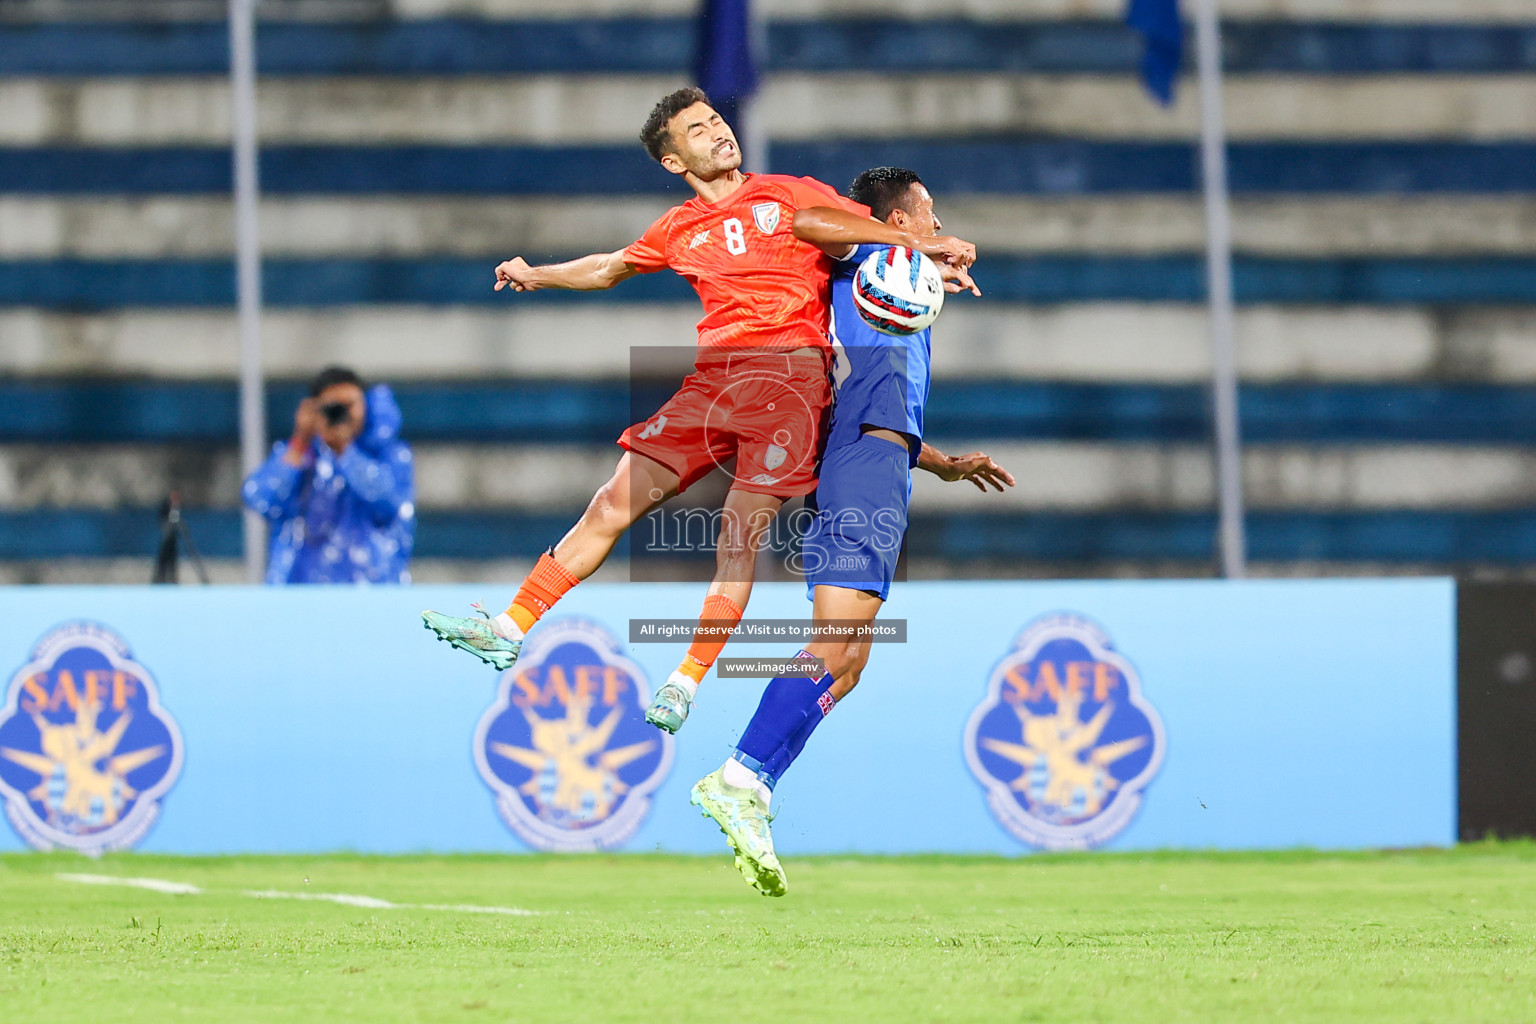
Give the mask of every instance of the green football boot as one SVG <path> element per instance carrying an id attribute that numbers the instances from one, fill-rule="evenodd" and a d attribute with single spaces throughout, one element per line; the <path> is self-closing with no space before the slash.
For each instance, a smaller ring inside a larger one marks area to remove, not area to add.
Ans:
<path id="1" fill-rule="evenodd" d="M 515 663 L 521 652 L 523 641 L 508 638 L 495 631 L 489 614 L 476 602 L 473 606 L 482 618 L 450 616 L 430 610 L 422 611 L 424 627 L 435 633 L 439 639 L 471 654 L 500 671 L 508 669 Z"/>
<path id="2" fill-rule="evenodd" d="M 645 713 L 645 721 L 670 734 L 675 734 L 688 717 L 693 701 L 684 685 L 676 680 L 680 679 L 692 682 L 675 669 L 668 681 L 658 689 Z"/>
<path id="3" fill-rule="evenodd" d="M 773 848 L 768 809 L 755 789 L 734 787 L 724 781 L 722 767 L 700 779 L 692 788 L 690 800 L 704 815 L 713 819 L 727 838 L 736 855 L 735 864 L 746 882 L 766 896 L 783 896 L 787 890 L 787 878 Z"/>

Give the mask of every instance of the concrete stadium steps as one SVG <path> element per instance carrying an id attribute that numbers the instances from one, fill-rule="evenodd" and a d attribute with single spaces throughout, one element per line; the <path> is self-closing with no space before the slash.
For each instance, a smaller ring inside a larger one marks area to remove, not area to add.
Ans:
<path id="1" fill-rule="evenodd" d="M 1019 559 L 1000 559 L 967 562 L 960 568 L 946 560 L 912 557 L 907 560 L 905 580 L 946 579 L 1208 578 L 1218 574 L 1215 559 L 1165 560 L 1103 560 L 1090 563 Z M 1536 565 L 1483 562 L 1331 561 L 1299 559 L 1280 561 L 1249 561 L 1247 568 L 1250 578 L 1391 577 L 1454 575 L 1466 580 L 1536 580 Z M 148 582 L 152 574 L 152 555 L 111 558 L 55 558 L 0 561 L 0 585 L 133 585 Z M 485 602 L 509 601 L 520 581 L 534 565 L 534 559 L 469 558 L 463 559 L 416 558 L 411 568 L 413 583 L 474 583 L 484 585 Z M 204 564 L 213 585 L 245 583 L 243 561 L 232 558 L 207 558 Z M 599 568 L 592 581 L 620 583 L 632 581 L 629 561 L 614 557 Z M 184 553 L 180 571 L 181 585 L 198 585 L 196 571 Z M 699 567 L 695 564 L 667 578 L 694 582 Z M 656 579 L 654 572 L 632 579 Z"/>
<path id="2" fill-rule="evenodd" d="M 412 19 L 454 16 L 485 18 L 581 18 L 645 15 L 689 16 L 697 11 L 697 0 L 264 0 L 263 12 L 273 17 L 331 21 L 353 19 Z M 1057 19 L 1068 18 L 1118 19 L 1124 13 L 1122 0 L 1034 0 L 1022 9 L 1017 0 L 774 0 L 777 16 L 808 17 L 874 16 L 1013 20 L 1021 18 Z M 1523 0 L 1223 0 L 1223 14 L 1238 18 L 1279 18 L 1327 20 L 1474 21 L 1527 20 L 1530 11 Z M 83 18 L 155 21 L 223 18 L 227 9 L 225 0 L 9 0 L 0 10 L 0 21 L 25 22 Z"/>
<path id="3" fill-rule="evenodd" d="M 484 258 L 486 254 L 517 249 L 531 253 L 572 250 L 611 251 L 635 241 L 669 205 L 667 198 L 632 199 L 598 195 L 569 199 L 520 199 L 436 197 L 401 199 L 266 198 L 261 205 L 260 234 L 264 255 L 273 258 L 371 254 L 379 256 L 457 255 Z M 85 198 L 0 196 L 0 258 L 197 257 L 229 255 L 235 247 L 232 200 L 214 197 Z M 1490 228 L 1500 223 L 1531 221 L 1529 250 L 1536 253 L 1536 198 L 1509 202 L 1469 200 L 1469 209 L 1448 211 L 1446 223 L 1480 222 Z"/>
<path id="4" fill-rule="evenodd" d="M 1536 505 L 1536 454 L 1525 446 L 1497 448 L 1412 445 L 1302 447 L 1254 444 L 1243 449 L 1244 502 L 1251 511 L 1516 508 Z M 955 455 L 981 447 L 1012 472 L 1019 484 L 1006 492 L 982 495 L 971 485 L 948 484 L 927 473 L 914 473 L 913 510 L 919 512 L 981 513 L 1144 509 L 1199 511 L 1212 508 L 1216 501 L 1213 458 L 1210 446 L 1007 442 L 966 445 L 959 436 L 944 449 Z"/>
<path id="5" fill-rule="evenodd" d="M 664 398 L 625 390 L 631 344 L 690 343 L 698 306 L 680 282 L 657 275 L 603 297 L 493 296 L 484 285 L 495 258 L 618 248 L 682 193 L 632 142 L 654 95 L 682 81 L 692 55 L 695 0 L 276 0 L 260 28 L 269 310 L 266 334 L 274 433 L 288 425 L 300 378 L 335 360 L 397 384 L 420 462 L 418 579 L 515 581 L 571 520 L 616 458 L 611 436 Z M 841 184 L 871 163 L 907 163 L 925 172 L 950 227 L 983 245 L 985 301 L 953 303 L 938 340 L 933 440 L 952 451 L 987 448 L 1019 474 L 1020 488 L 998 496 L 918 477 L 909 557 L 912 575 L 1209 575 L 1215 568 L 1205 326 L 1193 83 L 1166 112 L 1139 94 L 1139 42 L 1117 0 L 773 0 L 764 104 L 774 166 Z M 1536 13 L 1527 0 L 1222 0 L 1238 226 L 1245 481 L 1255 574 L 1536 570 L 1536 95 Z M 217 578 L 239 579 L 233 324 L 223 0 L 9 1 L 0 9 L 0 375 L 0 556 L 0 580 L 143 580 L 157 535 L 153 506 L 174 485 Z M 624 552 L 604 573 L 655 570 Z M 161 25 L 106 21 L 129 11 Z"/>
<path id="6" fill-rule="evenodd" d="M 1247 443 L 1310 445 L 1385 444 L 1528 445 L 1536 422 L 1536 387 L 1495 385 L 1293 383 L 1243 385 L 1240 389 L 1242 434 Z M 1058 441 L 1208 443 L 1210 425 L 1208 385 L 953 380 L 939 383 L 929 398 L 925 427 L 938 442 Z M 625 381 L 493 381 L 395 384 L 408 438 L 417 443 L 611 444 L 624 427 L 649 417 L 675 389 L 675 381 L 629 385 Z M 126 443 L 233 445 L 238 437 L 237 398 L 234 382 L 0 381 L 0 440 L 9 443 Z M 267 389 L 267 415 L 273 436 L 285 436 L 304 387 L 285 381 Z"/>
<path id="7" fill-rule="evenodd" d="M 1248 555 L 1256 561 L 1305 560 L 1336 562 L 1480 563 L 1485 562 L 1530 563 L 1536 560 L 1536 514 L 1526 510 L 1494 513 L 1414 511 L 1367 513 L 1316 513 L 1254 512 L 1245 517 Z M 942 557 L 961 564 L 1000 559 L 1092 563 L 1120 560 L 1199 561 L 1214 556 L 1217 525 L 1215 513 L 1145 515 L 1097 512 L 1080 514 L 1048 513 L 1023 517 L 974 513 L 943 516 L 913 516 L 908 535 L 908 551 L 919 557 Z"/>
<path id="8" fill-rule="evenodd" d="M 132 585 L 150 582 L 153 566 L 152 553 L 120 557 L 16 559 L 0 561 L 0 585 L 34 584 L 49 585 Z M 414 558 L 411 564 L 412 583 L 481 583 L 486 585 L 485 598 L 487 605 L 510 600 L 520 582 L 533 567 L 537 558 L 486 557 L 458 558 Z M 701 598 L 709 572 L 696 561 L 669 566 L 670 575 L 656 572 L 650 561 L 639 567 L 645 574 L 631 577 L 631 562 L 614 556 L 597 569 L 588 581 L 598 583 L 621 583 L 637 579 L 699 581 Z M 204 557 L 203 564 L 212 585 L 246 583 L 244 561 L 234 557 Z M 179 581 L 182 585 L 198 585 L 199 576 L 187 550 L 182 548 Z M 1185 575 L 1210 575 L 1204 568 L 1195 564 Z M 931 578 L 947 578 L 942 571 L 934 571 Z"/>
<path id="9" fill-rule="evenodd" d="M 961 17 L 981 19 L 1042 18 L 1092 18 L 1117 19 L 1123 15 L 1124 5 L 1118 0 L 1033 0 L 1025 6 L 1014 0 L 774 0 L 775 11 L 784 16 L 814 16 Z M 1521 0 L 1222 0 L 1223 15 L 1236 18 L 1286 18 L 1305 19 L 1481 21 L 1524 20 L 1530 10 Z M 449 13 L 500 16 L 523 11 L 525 16 L 568 14 L 614 14 L 643 11 L 685 14 L 695 11 L 694 0 L 446 0 L 383 0 L 398 17 L 431 17 Z"/>
<path id="10" fill-rule="evenodd" d="M 241 478 L 235 447 L 142 444 L 94 445 L 0 444 L 0 506 L 13 509 L 149 507 L 173 491 L 190 507 L 232 508 L 238 505 Z M 415 444 L 416 505 L 421 508 L 459 509 L 464 508 L 581 509 L 612 471 L 622 453 L 615 445 L 448 445 Z"/>
<path id="11" fill-rule="evenodd" d="M 1175 560 L 1142 559 L 1081 562 L 1017 559 L 967 562 L 959 573 L 952 562 L 909 557 L 907 579 L 1188 579 L 1220 577 L 1219 561 L 1214 557 L 1207 559 Z M 1479 582 L 1529 580 L 1536 579 L 1536 564 L 1465 561 L 1442 562 L 1321 560 L 1299 558 L 1280 560 L 1249 560 L 1246 564 L 1247 577 L 1262 579 L 1312 579 L 1320 577 L 1401 577 L 1450 576 Z"/>
<path id="12" fill-rule="evenodd" d="M 152 577 L 153 552 L 141 555 L 104 558 L 67 557 L 0 561 L 0 585 L 131 585 L 149 583 Z M 443 583 L 487 583 L 486 601 L 509 600 L 520 580 L 532 569 L 535 558 L 443 559 L 417 558 L 411 564 L 412 582 L 420 584 Z M 206 556 L 203 563 L 210 583 L 227 585 L 246 583 L 243 559 Z M 591 579 L 598 582 L 628 582 L 628 561 L 613 559 L 601 566 Z M 197 585 L 200 579 L 188 553 L 183 548 L 178 581 L 184 585 Z"/>
<path id="13" fill-rule="evenodd" d="M 1092 511 L 1030 514 L 913 512 L 906 547 L 912 558 L 949 560 L 964 573 L 964 565 L 996 561 L 1076 563 L 1080 566 L 1113 561 L 1188 562 L 1211 560 L 1215 552 L 1216 516 L 1207 512 Z M 1528 509 L 1492 511 L 1418 510 L 1356 511 L 1257 511 L 1247 515 L 1248 547 L 1254 559 L 1426 564 L 1536 563 L 1536 512 Z M 54 559 L 152 557 L 160 533 L 155 509 L 116 510 L 66 509 L 0 511 L 0 562 Z M 422 559 L 533 559 L 566 530 L 579 509 L 564 513 L 472 512 L 426 511 L 419 516 L 416 551 Z M 236 558 L 241 550 L 241 514 L 235 510 L 186 509 L 183 517 L 200 551 L 207 557 Z M 615 552 L 633 562 L 644 531 L 624 537 Z M 705 544 L 692 561 L 707 566 L 714 552 Z"/>
<path id="14" fill-rule="evenodd" d="M 258 69 L 264 75 L 325 74 L 433 74 L 681 72 L 690 68 L 695 47 L 694 21 L 656 9 L 596 17 L 573 11 L 536 19 L 514 9 L 492 17 L 310 22 L 262 20 L 256 37 Z M 799 14 L 775 2 L 767 27 L 764 65 L 767 71 L 885 71 L 1136 72 L 1142 40 L 1123 23 L 1123 5 L 1105 17 L 1041 20 L 1042 8 L 1000 0 L 1011 6 L 1012 18 L 978 18 L 962 12 L 903 12 L 884 2 L 877 11 L 836 16 L 824 7 Z M 1358 73 L 1404 71 L 1479 73 L 1528 70 L 1536 59 L 1528 47 L 1532 14 L 1503 19 L 1467 19 L 1468 4 L 1455 17 L 1417 25 L 1386 17 L 1339 21 L 1337 4 L 1332 19 L 1244 18 L 1229 10 L 1223 29 L 1224 63 L 1230 72 Z M 11 74 L 217 74 L 227 66 L 227 35 L 219 22 L 11 23 L 0 37 L 0 65 Z"/>
<path id="15" fill-rule="evenodd" d="M 149 552 L 141 555 L 112 558 L 85 558 L 79 557 L 0 560 L 0 586 L 31 585 L 140 585 L 152 582 L 155 553 Z M 204 562 L 211 584 L 238 584 L 246 582 L 243 560 L 222 558 Z M 191 585 L 199 581 L 191 562 L 185 561 L 180 572 L 180 582 Z"/>
<path id="16" fill-rule="evenodd" d="M 232 507 L 238 504 L 241 476 L 237 449 L 182 445 L 114 445 L 106 446 L 0 445 L 0 507 L 9 509 L 153 507 L 174 490 L 188 506 Z"/>
<path id="17" fill-rule="evenodd" d="M 542 253 L 613 251 L 636 239 L 669 204 L 665 198 L 624 199 L 604 196 L 517 199 L 426 196 L 418 198 L 270 197 L 261 206 L 260 235 L 264 256 L 275 259 L 368 255 L 384 258 L 462 257 L 487 260 L 518 251 L 540 259 Z M 1233 203 L 1234 244 L 1240 253 L 1283 257 L 1432 255 L 1448 257 L 1536 255 L 1536 195 L 1403 197 L 1343 196 L 1248 198 Z M 0 260 L 195 258 L 227 256 L 235 249 L 232 201 L 218 197 L 65 197 L 0 195 Z M 984 262 L 995 256 L 1037 253 L 1157 254 L 1198 252 L 1204 245 L 1203 201 L 1194 197 L 1143 196 L 1091 198 L 938 196 L 938 208 L 947 230 L 978 244 Z"/>
<path id="18" fill-rule="evenodd" d="M 1536 454 L 1527 446 L 1368 445 L 1350 443 L 1320 448 L 1264 443 L 1244 450 L 1244 494 L 1249 508 L 1258 510 L 1513 509 L 1536 504 Z M 1216 501 L 1210 446 L 1189 444 L 978 441 L 956 435 L 941 446 L 955 455 L 981 447 L 1018 477 L 1017 488 L 982 495 L 970 484 L 948 484 L 927 473 L 914 473 L 913 509 L 918 512 L 1018 512 L 1114 510 L 1202 511 Z M 205 446 L 0 444 L 0 506 L 15 510 L 151 508 L 174 490 L 188 507 L 235 508 L 240 480 L 237 450 Z M 621 452 L 614 446 L 429 444 L 416 445 L 416 506 L 422 510 L 579 510 L 610 474 Z"/>
<path id="19" fill-rule="evenodd" d="M 1356 20 L 1412 20 L 1463 21 L 1523 20 L 1530 10 L 1519 0 L 1221 0 L 1221 10 L 1226 17 Z M 1125 13 L 1121 0 L 1032 0 L 1025 6 L 1014 0 L 775 0 L 775 9 L 786 17 L 878 15 L 912 17 L 1021 18 L 1092 18 L 1117 19 Z M 530 12 L 592 9 L 605 13 L 649 9 L 692 12 L 691 0 L 575 0 L 579 9 L 558 0 L 385 0 L 402 14 L 425 17 L 447 12 L 491 14 L 515 10 Z"/>
<path id="20" fill-rule="evenodd" d="M 699 308 L 682 304 L 524 304 L 518 295 L 500 309 L 401 306 L 268 311 L 263 320 L 263 363 L 270 377 L 304 377 L 327 363 L 349 364 L 373 379 L 420 382 L 460 378 L 626 378 L 634 361 L 662 347 L 691 352 Z M 1536 383 L 1536 310 L 1528 306 L 1389 308 L 1357 306 L 1256 305 L 1239 308 L 1237 319 L 1239 372 L 1249 382 L 1295 381 Z M 1001 380 L 1206 383 L 1211 375 L 1206 311 L 1193 303 L 1095 303 L 1042 306 L 957 301 L 943 313 L 934 354 L 934 372 L 941 381 L 981 376 Z M 175 380 L 237 376 L 239 341 L 233 311 L 155 310 L 79 313 L 0 307 L 0 371 L 20 386 L 29 377 L 146 375 Z"/>
<path id="21" fill-rule="evenodd" d="M 935 195 L 989 194 L 1074 195 L 1180 194 L 1198 192 L 1198 150 L 1192 142 L 1009 138 L 786 141 L 771 146 L 770 169 L 844 183 L 868 167 L 889 163 L 919 169 Z M 264 147 L 261 157 L 262 188 L 267 194 L 569 196 L 630 193 L 682 196 L 675 178 L 650 160 L 638 146 L 289 146 Z M 1536 192 L 1536 141 L 1483 142 L 1233 142 L 1229 147 L 1230 184 L 1235 195 L 1362 193 L 1425 194 L 1500 194 Z M 231 185 L 228 147 L 92 148 L 4 147 L 0 149 L 0 193 L 24 195 L 144 195 L 228 193 Z"/>
<path id="22" fill-rule="evenodd" d="M 471 305 L 575 308 L 687 302 L 694 294 L 685 280 L 669 272 L 639 277 L 614 290 L 586 293 L 549 289 L 517 297 L 493 291 L 491 274 L 498 256 L 479 258 L 265 260 L 262 267 L 264 303 L 274 309 L 402 304 L 451 307 Z M 1238 254 L 1232 264 L 1235 299 L 1242 304 L 1348 304 L 1394 306 L 1518 305 L 1536 299 L 1536 258 L 1528 256 L 1287 258 Z M 235 277 L 233 260 L 0 260 L 0 307 L 38 307 L 81 312 L 120 309 L 230 307 L 235 301 Z M 976 268 L 975 279 L 985 295 L 975 303 L 983 310 L 1001 303 L 1053 304 L 1106 302 L 1191 303 L 1203 301 L 1206 290 L 1205 258 L 1198 255 L 1085 255 L 1060 253 L 1022 256 L 998 255 Z"/>
<path id="23" fill-rule="evenodd" d="M 631 144 L 656 98 L 688 82 L 683 74 L 642 76 L 304 77 L 263 79 L 258 89 L 259 135 L 265 145 L 332 143 Z M 1197 90 L 1183 89 L 1175 106 L 1166 110 L 1148 102 L 1135 76 L 944 74 L 901 76 L 785 73 L 766 81 L 756 110 L 763 130 L 772 141 L 1018 133 L 1106 139 L 1193 139 L 1199 134 Z M 1536 136 L 1536 81 L 1529 72 L 1481 76 L 1372 75 L 1355 77 L 1231 76 L 1224 91 L 1229 136 L 1234 139 L 1433 139 L 1490 140 Z M 228 145 L 231 108 L 226 77 L 124 78 L 0 78 L 0 146 Z"/>
<path id="24" fill-rule="evenodd" d="M 472 305 L 570 308 L 685 303 L 693 294 L 684 279 L 670 274 L 645 275 L 619 290 L 584 294 L 552 289 L 515 297 L 493 291 L 490 274 L 497 257 L 477 259 L 372 259 L 266 260 L 262 267 L 264 302 L 272 310 L 401 304 L 450 307 Z M 1452 259 L 1430 257 L 1301 259 L 1239 255 L 1233 261 L 1235 298 L 1241 304 L 1340 304 L 1395 306 L 1519 305 L 1536 297 L 1536 258 L 1495 256 Z M 232 260 L 0 261 L 0 307 L 45 308 L 82 312 L 121 309 L 230 307 L 236 294 Z M 1205 299 L 1205 258 L 1193 255 L 1139 256 L 1050 255 L 993 257 L 974 277 L 986 295 L 975 303 L 982 311 L 1004 302 L 1043 305 L 1108 302 L 1195 303 Z"/>

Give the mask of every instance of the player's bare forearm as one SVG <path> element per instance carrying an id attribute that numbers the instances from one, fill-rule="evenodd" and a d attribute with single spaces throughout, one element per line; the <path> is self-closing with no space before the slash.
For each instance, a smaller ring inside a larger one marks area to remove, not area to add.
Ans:
<path id="1" fill-rule="evenodd" d="M 937 448 L 926 442 L 922 442 L 916 467 L 942 477 L 949 457 Z"/>
<path id="2" fill-rule="evenodd" d="M 605 290 L 638 273 L 638 269 L 624 261 L 620 252 L 594 254 L 558 264 L 531 266 L 520 256 L 496 266 L 494 289 L 498 291 L 509 286 L 515 291 L 534 291 L 546 288 L 573 290 Z"/>
<path id="3" fill-rule="evenodd" d="M 979 490 L 986 491 L 989 485 L 1000 492 L 1015 485 L 1015 479 L 1009 472 L 984 453 L 975 452 L 962 456 L 950 456 L 923 441 L 920 451 L 917 466 L 947 481 L 970 480 Z"/>
<path id="4" fill-rule="evenodd" d="M 977 259 L 974 245 L 951 236 L 918 236 L 885 223 L 832 207 L 812 207 L 796 211 L 791 228 L 796 238 L 817 246 L 836 258 L 844 258 L 858 244 L 891 245 L 914 249 L 939 261 L 967 268 Z"/>

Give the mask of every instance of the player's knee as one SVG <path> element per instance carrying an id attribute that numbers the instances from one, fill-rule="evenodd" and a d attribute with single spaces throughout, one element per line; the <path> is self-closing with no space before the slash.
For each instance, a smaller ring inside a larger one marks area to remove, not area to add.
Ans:
<path id="1" fill-rule="evenodd" d="M 721 511 L 720 522 L 720 547 L 723 552 L 728 548 L 734 553 L 749 557 L 763 542 L 771 530 L 778 506 L 776 499 L 771 506 L 733 504 L 729 501 Z"/>

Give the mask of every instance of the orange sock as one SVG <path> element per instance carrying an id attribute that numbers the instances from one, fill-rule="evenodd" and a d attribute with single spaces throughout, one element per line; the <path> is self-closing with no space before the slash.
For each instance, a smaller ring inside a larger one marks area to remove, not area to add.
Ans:
<path id="1" fill-rule="evenodd" d="M 705 599 L 699 625 L 695 632 L 693 641 L 677 670 L 699 683 L 718 657 L 729 638 L 729 632 L 740 620 L 743 614 L 743 608 L 724 595 L 710 595 Z"/>
<path id="2" fill-rule="evenodd" d="M 524 580 L 512 604 L 505 611 L 525 633 L 567 592 L 580 581 L 576 576 L 554 559 L 550 552 L 542 554 L 533 569 Z"/>

